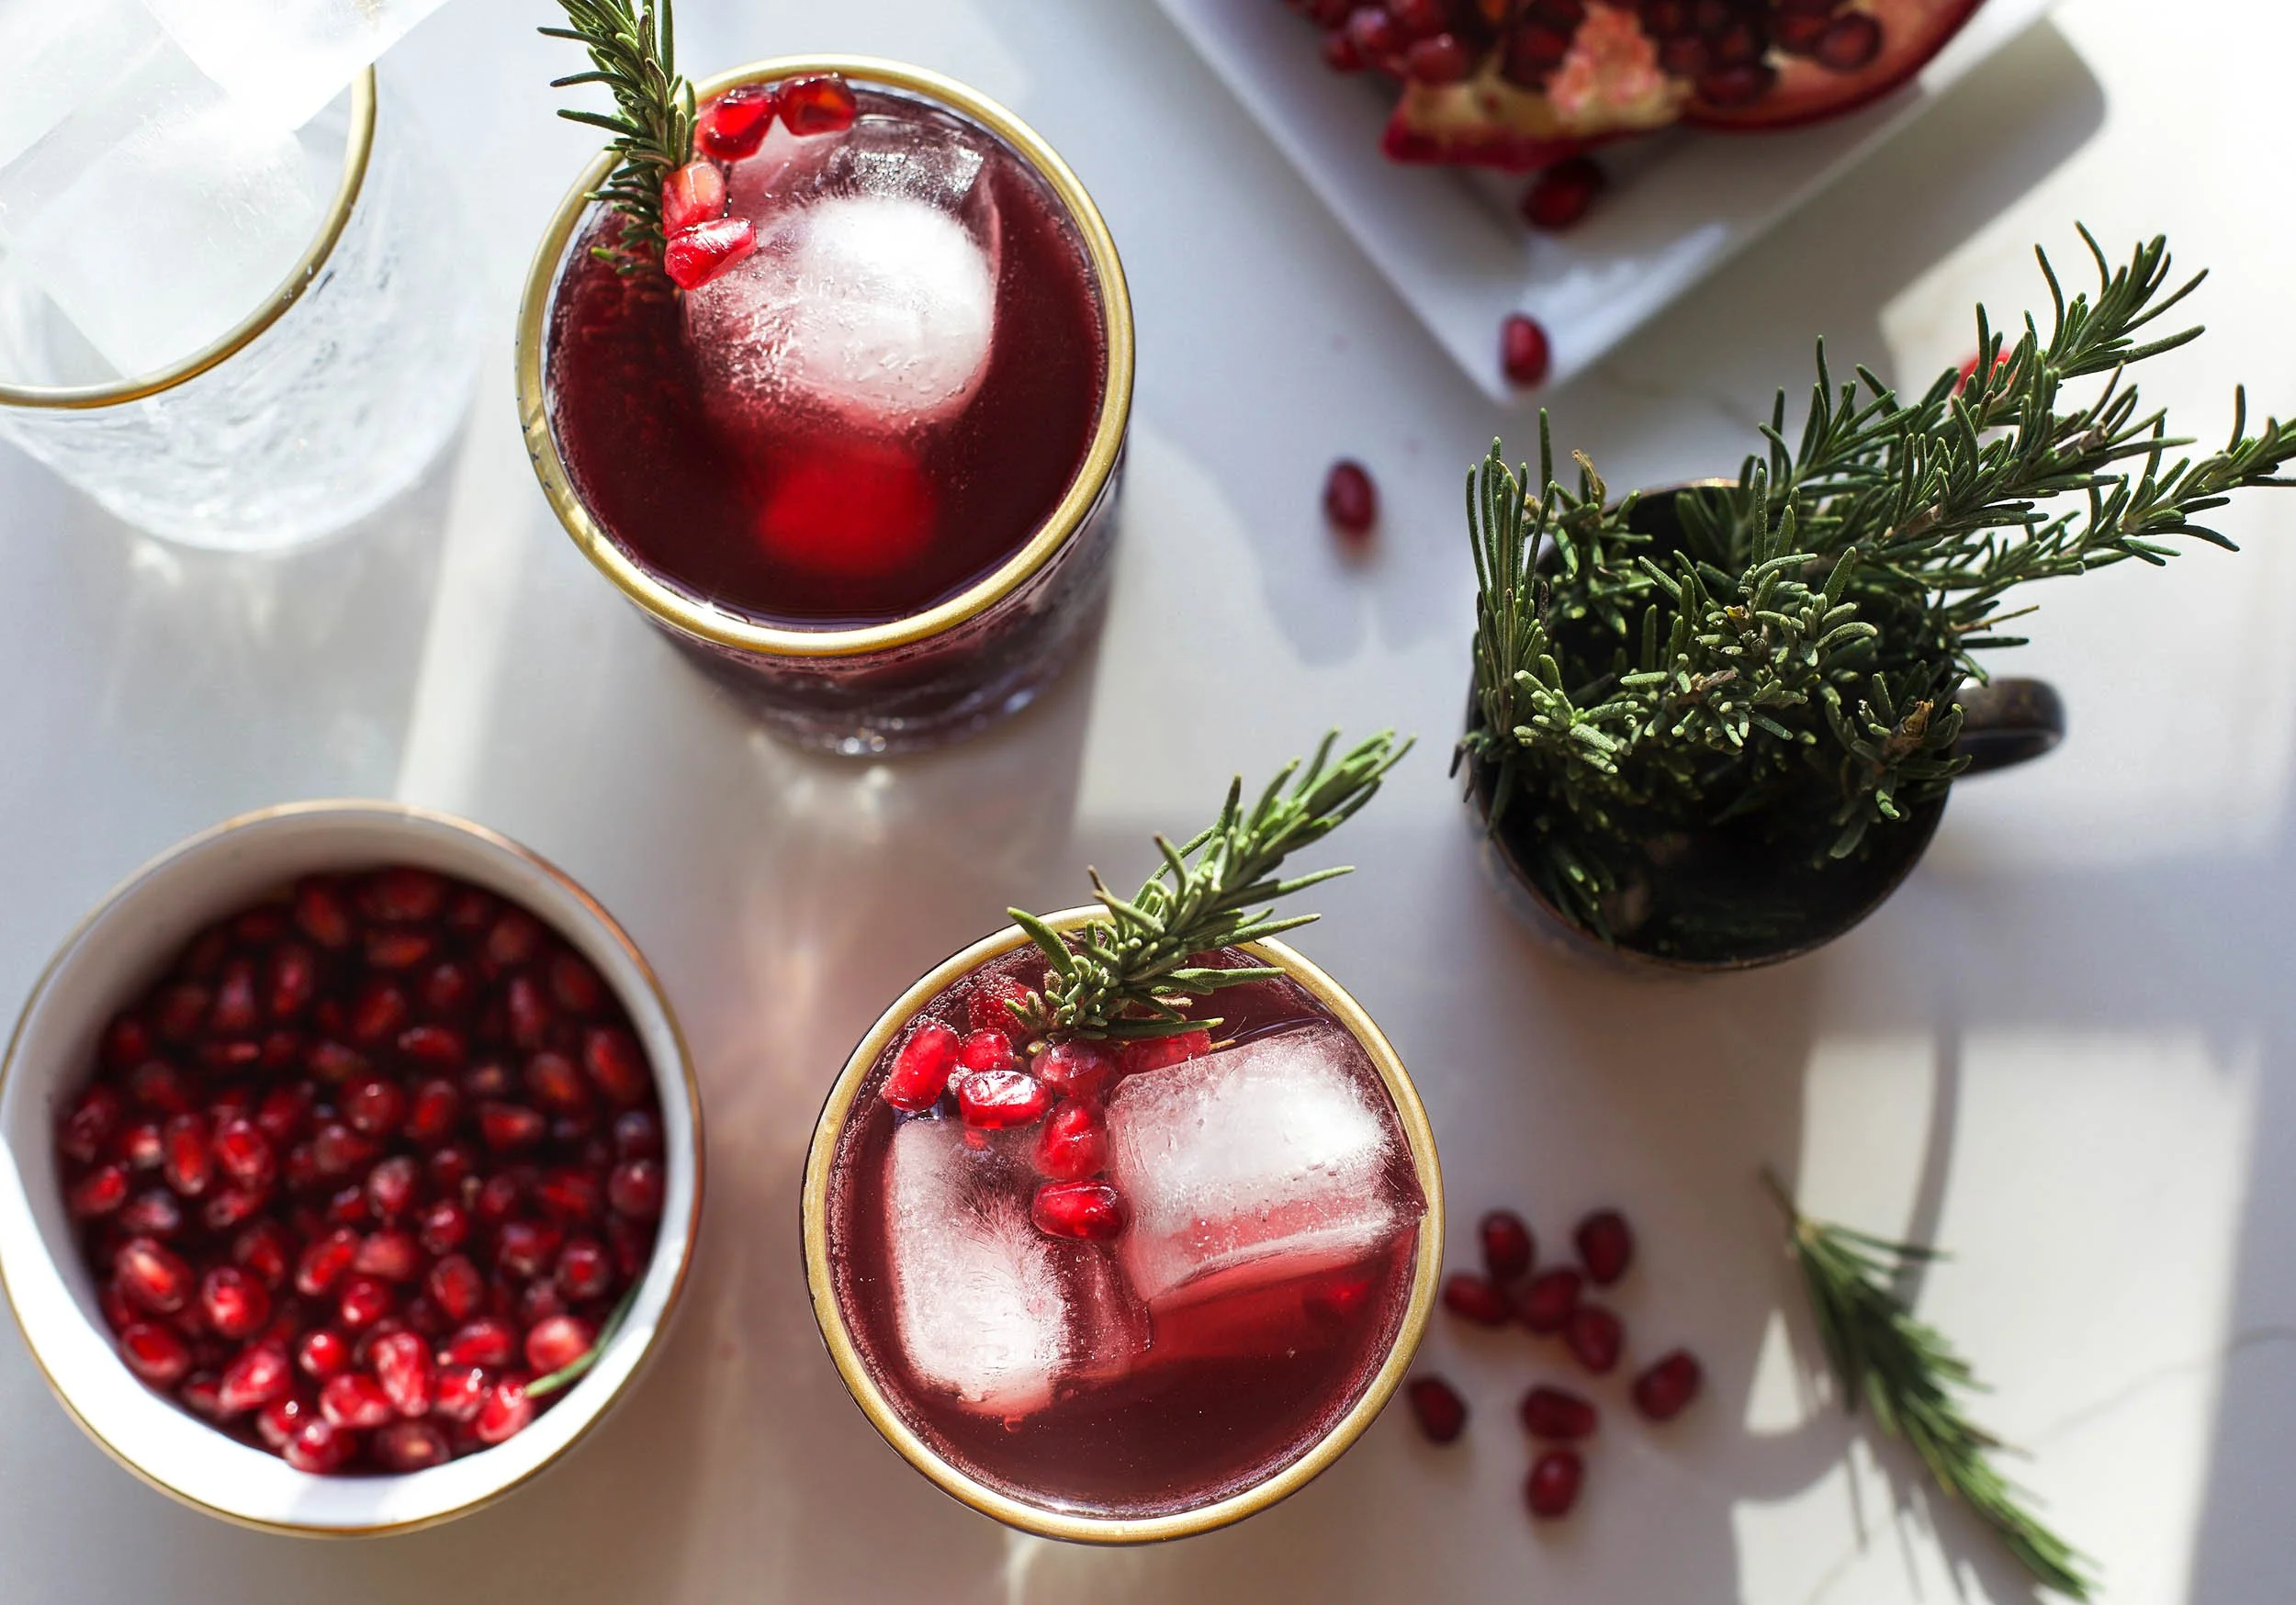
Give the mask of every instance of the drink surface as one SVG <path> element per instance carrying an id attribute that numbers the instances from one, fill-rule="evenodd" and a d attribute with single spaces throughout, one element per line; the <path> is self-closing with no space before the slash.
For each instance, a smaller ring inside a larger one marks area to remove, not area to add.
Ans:
<path id="1" fill-rule="evenodd" d="M 1399 1116 L 1369 1058 L 1305 990 L 1287 979 L 1218 993 L 1219 1042 L 1197 1058 L 1125 1073 L 1105 1093 L 1106 1179 L 1123 1199 L 1124 1227 L 1108 1241 L 1048 1237 L 1030 1219 L 1038 1131 L 973 1131 L 956 1113 L 953 1094 L 920 1115 L 904 1115 L 877 1094 L 906 1034 L 874 1066 L 839 1138 L 827 1230 L 838 1300 L 863 1360 L 902 1419 L 931 1449 L 976 1480 L 1032 1504 L 1104 1516 L 1146 1516 L 1199 1508 L 1262 1483 L 1319 1442 L 1360 1397 L 1392 1348 L 1408 1304 L 1423 1202 Z M 1026 952 L 996 961 L 945 990 L 921 1014 L 961 1030 L 984 1017 L 975 994 L 1008 976 L 1035 985 L 1042 962 Z"/>
<path id="2" fill-rule="evenodd" d="M 864 626 L 909 617 L 966 589 L 1019 549 L 1062 499 L 1090 448 L 1106 380 L 1106 332 L 1084 247 L 1056 195 L 1010 148 L 972 123 L 910 95 L 856 84 L 860 114 L 849 130 L 798 138 L 778 124 L 756 153 L 728 165 L 731 211 L 756 226 L 756 253 L 696 291 L 679 293 L 657 272 L 625 273 L 591 251 L 613 240 L 617 219 L 598 210 L 580 235 L 554 300 L 546 359 L 551 422 L 570 478 L 591 512 L 632 559 L 671 586 L 763 623 L 815 627 Z"/>

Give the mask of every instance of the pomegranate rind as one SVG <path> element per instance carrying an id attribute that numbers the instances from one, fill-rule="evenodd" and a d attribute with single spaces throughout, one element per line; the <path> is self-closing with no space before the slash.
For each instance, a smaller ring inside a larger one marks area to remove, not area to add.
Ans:
<path id="1" fill-rule="evenodd" d="M 1717 107 L 1692 96 L 1683 107 L 1681 120 L 1692 126 L 1726 131 L 1773 131 L 1806 126 L 1851 113 L 1895 91 L 1921 71 L 1962 29 L 1984 0 L 1864 0 L 1849 9 L 1871 15 L 1882 27 L 1884 42 L 1878 56 L 1864 68 L 1844 74 L 1807 59 L 1773 51 L 1769 58 L 1779 74 L 1772 89 L 1754 104 L 1737 107 Z"/>

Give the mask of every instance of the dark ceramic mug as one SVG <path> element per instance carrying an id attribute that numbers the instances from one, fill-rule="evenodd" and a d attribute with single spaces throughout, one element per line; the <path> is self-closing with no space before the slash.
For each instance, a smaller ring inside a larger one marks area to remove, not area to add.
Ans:
<path id="1" fill-rule="evenodd" d="M 1870 832 L 1863 856 L 1818 865 L 1729 828 L 1665 833 L 1644 844 L 1650 874 L 1621 890 L 1612 937 L 1607 940 L 1571 918 L 1543 889 L 1525 860 L 1524 843 L 1490 819 L 1491 769 L 1469 759 L 1467 801 L 1487 876 L 1510 911 L 1534 933 L 1566 949 L 1626 968 L 1702 973 L 1757 968 L 1802 955 L 1840 937 L 1874 911 L 1901 884 L 1930 844 L 1946 806 L 1942 794 L 1913 809 L 1896 825 Z M 2051 685 L 2034 679 L 2004 679 L 1964 685 L 1954 697 L 1964 715 L 1955 751 L 1971 760 L 1963 776 L 2013 767 L 2047 753 L 2062 739 L 2066 725 L 2062 701 Z M 1680 537 L 1674 497 L 1661 492 L 1638 502 L 1629 525 L 1667 544 Z M 1693 921 L 1670 931 L 1669 918 L 1700 908 L 1728 908 L 1734 927 L 1727 937 L 1696 929 Z M 1480 712 L 1470 691 L 1469 719 L 1471 727 Z"/>

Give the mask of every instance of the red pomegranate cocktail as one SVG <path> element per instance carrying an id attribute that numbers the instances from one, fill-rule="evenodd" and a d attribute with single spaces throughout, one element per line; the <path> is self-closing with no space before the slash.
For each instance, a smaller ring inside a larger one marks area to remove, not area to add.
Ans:
<path id="1" fill-rule="evenodd" d="M 796 740 L 857 753 L 921 746 L 963 734 L 1027 702 L 1087 635 L 1104 590 L 1131 377 L 1131 311 L 1114 247 L 1088 196 L 1051 149 L 1004 109 L 948 79 L 885 62 L 811 59 L 762 62 L 702 87 L 691 163 L 663 185 L 662 242 L 633 251 L 626 215 L 591 197 L 613 158 L 588 174 L 544 241 L 527 297 L 520 356 L 522 412 L 536 469 L 560 517 L 588 556 L 677 643 Z"/>
<path id="2" fill-rule="evenodd" d="M 857 1401 L 895 1447 L 947 1491 L 1003 1521 L 1050 1536 L 1121 1543 L 1201 1532 L 1249 1515 L 1308 1482 L 1350 1444 L 1398 1384 L 1429 1312 L 1441 1245 L 1441 1190 L 1425 1116 L 1392 1049 L 1348 994 L 1291 949 L 1267 940 L 1189 957 L 1190 967 L 1257 971 L 1254 979 L 1190 1000 L 1210 1028 L 1129 1041 L 1042 1040 L 1023 1022 L 1030 995 L 1047 991 L 1046 956 L 1017 927 L 959 954 L 913 987 L 861 1043 L 831 1094 L 812 1145 L 804 1201 L 808 1279 L 826 1341 Z M 1107 915 L 1094 908 L 1052 916 L 1046 926 L 1071 937 Z"/>

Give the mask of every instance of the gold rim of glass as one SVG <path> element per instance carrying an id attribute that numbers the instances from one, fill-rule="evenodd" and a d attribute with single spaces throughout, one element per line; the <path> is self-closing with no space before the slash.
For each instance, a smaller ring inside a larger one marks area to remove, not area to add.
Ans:
<path id="1" fill-rule="evenodd" d="M 636 605 L 687 635 L 739 652 L 791 658 L 834 658 L 863 655 L 926 641 L 981 614 L 1032 577 L 1084 526 L 1113 474 L 1127 432 L 1133 379 L 1133 326 L 1128 289 L 1112 235 L 1082 182 L 1052 147 L 1008 109 L 954 79 L 906 63 L 864 56 L 809 55 L 769 59 L 732 70 L 696 85 L 697 100 L 704 103 L 740 84 L 828 73 L 934 100 L 987 129 L 1017 152 L 1055 193 L 1083 242 L 1103 315 L 1108 355 L 1101 406 L 1086 456 L 1061 500 L 1018 552 L 967 589 L 918 614 L 880 624 L 847 629 L 808 629 L 761 623 L 681 591 L 630 559 L 591 515 L 572 485 L 548 419 L 543 364 L 547 316 L 567 250 L 614 161 L 610 152 L 595 158 L 560 205 L 537 250 L 521 309 L 516 365 L 521 425 L 536 475 L 562 525 L 586 557 Z"/>
<path id="2" fill-rule="evenodd" d="M 186 1506 L 241 1528 L 291 1537 L 350 1539 L 393 1535 L 438 1526 L 494 1504 L 558 1464 L 623 1402 L 655 1360 L 691 1281 L 698 1241 L 706 1166 L 700 1088 L 692 1056 L 675 1011 L 655 971 L 619 922 L 579 882 L 524 845 L 459 815 L 391 801 L 351 798 L 317 800 L 274 805 L 234 816 L 179 842 L 141 866 L 109 890 L 59 944 L 30 991 L 0 1061 L 0 1086 L 14 1067 L 25 1026 L 60 966 L 96 921 L 123 895 L 181 856 L 247 826 L 277 818 L 356 809 L 377 809 L 456 828 L 516 856 L 567 890 L 630 960 L 661 1011 L 678 1051 L 678 1071 L 687 1091 L 694 1173 L 692 1204 L 680 1228 L 684 1244 L 676 1276 L 645 1345 L 622 1381 L 562 1446 L 525 1473 L 453 1508 L 409 1520 L 342 1527 L 317 1527 L 264 1520 L 218 1507 L 152 1473 L 102 1435 L 50 1371 L 8 1289 L 5 1263 L 0 1264 L 0 1294 L 37 1369 L 65 1412 L 107 1455 L 142 1482 Z"/>
<path id="3" fill-rule="evenodd" d="M 181 362 L 150 375 L 129 377 L 107 385 L 81 387 L 28 387 L 0 384 L 0 407 L 85 411 L 143 399 L 168 391 L 223 364 L 269 330 L 315 283 L 345 229 L 362 192 L 370 163 L 377 118 L 377 82 L 371 65 L 353 80 L 351 114 L 340 182 L 326 216 L 298 264 L 258 309 L 215 342 Z"/>
<path id="4" fill-rule="evenodd" d="M 875 1023 L 853 1052 L 830 1092 L 810 1142 L 800 1209 L 806 1278 L 819 1330 L 838 1370 L 870 1423 L 916 1468 L 961 1502 L 1013 1528 L 1051 1538 L 1103 1544 L 1131 1544 L 1184 1537 L 1221 1528 L 1267 1509 L 1312 1481 L 1355 1442 L 1400 1386 L 1429 1324 L 1439 1279 L 1446 1225 L 1440 1170 L 1432 1127 L 1408 1072 L 1385 1036 L 1356 1000 L 1320 968 L 1283 943 L 1270 940 L 1245 945 L 1242 951 L 1284 971 L 1353 1035 L 1369 1055 L 1397 1111 L 1426 1208 L 1419 1228 L 1410 1294 L 1392 1346 L 1360 1397 L 1337 1422 L 1300 1455 L 1259 1484 L 1193 1510 L 1141 1517 L 1093 1515 L 1025 1501 L 977 1480 L 938 1453 L 903 1418 L 865 1364 L 838 1303 L 827 1241 L 828 1197 L 838 1148 L 854 1103 L 880 1055 L 924 1005 L 961 977 L 1030 940 L 1018 927 L 1008 927 L 956 953 L 911 986 Z M 1049 916 L 1052 926 L 1064 932 L 1107 917 L 1104 909 L 1084 906 Z"/>

